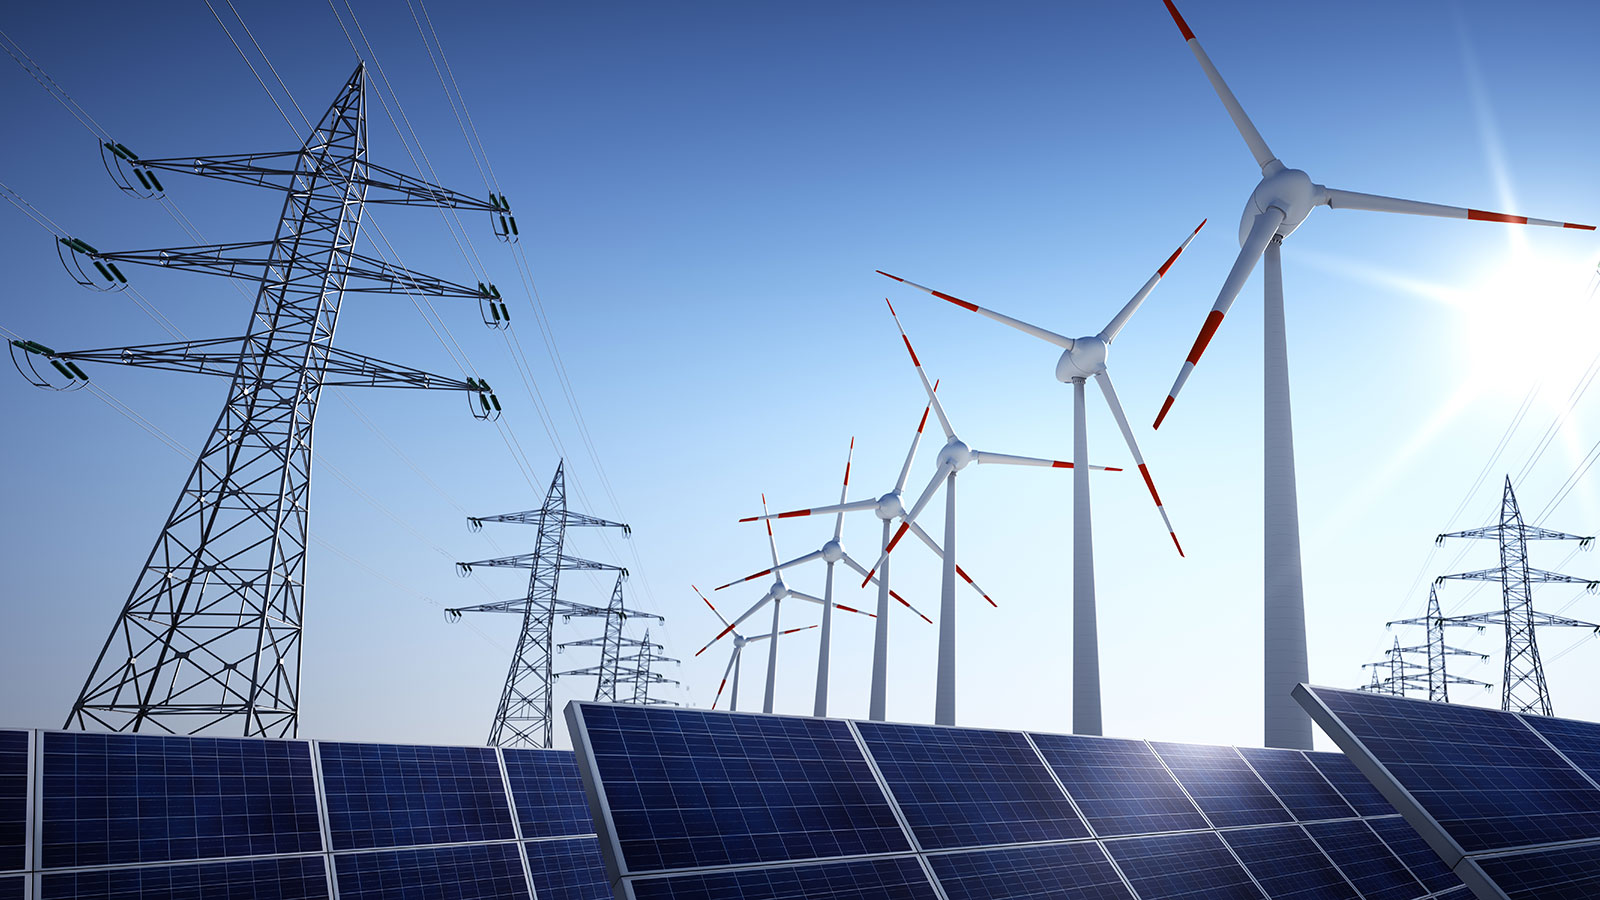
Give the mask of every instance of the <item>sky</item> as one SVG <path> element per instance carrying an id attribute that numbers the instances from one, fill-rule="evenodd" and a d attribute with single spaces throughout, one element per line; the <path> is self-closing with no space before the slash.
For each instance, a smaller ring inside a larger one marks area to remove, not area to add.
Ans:
<path id="1" fill-rule="evenodd" d="M 1071 388 L 1054 380 L 1055 348 L 875 275 L 880 268 L 1067 335 L 1096 333 L 1202 218 L 1209 222 L 1114 344 L 1109 367 L 1187 556 L 1179 559 L 1132 469 L 1092 477 L 1105 733 L 1247 746 L 1261 743 L 1261 283 L 1254 274 L 1160 432 L 1149 427 L 1237 251 L 1238 214 L 1260 174 L 1159 1 L 1055 4 L 440 4 L 427 10 L 501 189 L 515 206 L 531 280 L 477 215 L 456 224 L 427 209 L 370 208 L 368 217 L 408 267 L 463 282 L 487 272 L 511 301 L 512 332 L 485 329 L 471 303 L 355 294 L 344 301 L 338 346 L 443 374 L 486 377 L 507 407 L 502 428 L 473 421 L 455 393 L 328 391 L 316 425 L 301 737 L 478 744 L 488 731 L 517 632 L 513 616 L 446 622 L 444 608 L 522 596 L 526 573 L 484 569 L 460 580 L 451 563 L 531 551 L 533 529 L 503 524 L 469 533 L 464 517 L 536 508 L 563 454 L 574 508 L 632 525 L 632 539 L 574 534 L 568 552 L 629 566 L 628 602 L 668 618 L 650 632 L 677 659 L 664 699 L 710 707 L 731 646 L 694 653 L 721 628 L 694 593 L 768 567 L 765 534 L 740 516 L 834 502 L 853 437 L 852 499 L 890 489 L 926 401 L 883 302 L 892 299 L 960 437 L 981 450 L 1070 459 Z M 1494 565 L 1491 542 L 1433 543 L 1437 533 L 1492 523 L 1509 473 L 1530 521 L 1577 534 L 1600 532 L 1600 477 L 1587 470 L 1600 398 L 1580 392 L 1595 352 L 1595 233 L 1317 209 L 1283 249 L 1312 682 L 1353 688 L 1394 639 L 1421 644 L 1421 634 L 1384 623 L 1421 614 L 1433 576 Z M 1578 222 L 1600 221 L 1592 42 L 1600 12 L 1592 3 L 1189 3 L 1186 18 L 1278 157 L 1331 187 Z M 482 196 L 485 181 L 407 4 L 32 4 L 0 16 L 0 27 L 116 139 L 150 158 L 290 149 L 301 141 L 246 61 L 315 119 L 366 57 L 371 160 Z M 55 393 L 0 379 L 4 623 L 0 631 L 0 725 L 55 728 L 64 720 L 225 397 L 222 379 L 96 366 L 93 392 Z M 958 724 L 1070 730 L 1071 473 L 974 465 L 960 476 L 958 558 L 998 604 L 958 593 Z M 92 135 L 19 68 L 0 59 L 0 181 L 65 230 L 105 250 L 191 244 L 162 204 L 123 197 L 104 175 Z M 0 207 L 0 328 L 63 350 L 172 340 L 131 295 L 87 292 L 62 275 L 45 228 Z M 250 297 L 216 278 L 139 268 L 128 273 L 147 304 L 189 338 L 239 333 Z M 169 198 L 210 241 L 265 239 L 279 210 L 275 193 L 171 174 Z M 931 722 L 936 628 L 898 610 L 891 624 L 889 719 Z M 1600 719 L 1600 638 L 1578 628 L 1539 634 L 1557 714 Z M 865 717 L 872 633 L 869 619 L 837 618 L 829 713 Z M 811 711 L 819 631 L 781 642 L 776 710 Z M 896 553 L 895 589 L 932 616 L 939 606 L 939 565 L 931 553 L 912 545 Z M 1114 467 L 1131 463 L 1105 405 L 1090 392 L 1090 459 Z M 1539 609 L 1600 622 L 1600 596 L 1557 585 L 1536 592 Z M 821 547 L 832 520 L 781 521 L 775 535 L 785 559 Z M 1594 556 L 1536 544 L 1533 565 L 1600 578 Z M 1494 586 L 1441 586 L 1446 612 L 1497 608 Z M 862 513 L 846 519 L 844 547 L 869 565 L 879 522 Z M 730 618 L 761 596 L 754 582 L 713 595 Z M 602 603 L 609 581 L 568 575 L 566 597 Z M 758 704 L 766 654 L 748 655 L 741 706 Z M 907 486 L 913 497 L 931 475 L 940 440 L 929 436 Z M 1501 636 L 1462 629 L 1450 642 L 1492 655 Z M 841 574 L 838 600 L 869 607 L 876 596 Z M 821 566 L 793 571 L 790 587 L 821 595 Z M 1499 656 L 1451 671 L 1498 683 Z M 597 622 L 560 623 L 558 641 L 598 635 Z M 816 623 L 814 608 L 785 604 L 784 627 Z M 567 677 L 557 698 L 590 697 L 593 680 Z M 1497 707 L 1499 691 L 1461 688 L 1456 699 Z M 558 655 L 562 669 L 593 665 L 593 650 Z M 942 501 L 920 519 L 940 535 Z"/>

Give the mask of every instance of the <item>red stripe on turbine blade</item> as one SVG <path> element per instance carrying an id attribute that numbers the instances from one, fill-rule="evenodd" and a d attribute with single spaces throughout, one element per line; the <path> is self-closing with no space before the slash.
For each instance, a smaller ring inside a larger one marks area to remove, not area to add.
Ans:
<path id="1" fill-rule="evenodd" d="M 1182 248 L 1178 248 L 1158 269 L 1157 274 L 1158 278 L 1164 277 L 1166 273 L 1182 253 Z"/>
<path id="2" fill-rule="evenodd" d="M 907 532 L 909 528 L 908 524 L 903 523 L 884 550 L 885 554 L 891 553 L 903 537 Z"/>
<path id="3" fill-rule="evenodd" d="M 1176 547 L 1181 557 L 1187 558 L 1176 536 L 1175 532 L 1169 532 Z"/>
<path id="4" fill-rule="evenodd" d="M 777 518 L 783 518 L 807 516 L 813 512 L 809 509 L 804 510 L 789 511 L 778 514 Z"/>
<path id="5" fill-rule="evenodd" d="M 1051 468 L 1074 468 L 1074 463 L 1056 460 L 1051 463 Z"/>
<path id="6" fill-rule="evenodd" d="M 1113 472 L 1117 472 L 1124 471 L 1124 469 L 1120 467 L 1099 467 L 1104 471 Z"/>
<path id="7" fill-rule="evenodd" d="M 1209 343 L 1223 320 L 1224 314 L 1218 310 L 1212 310 L 1208 316 L 1188 356 L 1186 361 L 1196 365 L 1200 357 L 1208 347 Z"/>
<path id="8" fill-rule="evenodd" d="M 847 462 L 847 464 L 844 475 L 844 485 L 848 486 L 850 470 L 850 463 Z"/>
<path id="9" fill-rule="evenodd" d="M 973 584 L 973 581 L 967 573 L 958 564 L 955 568 L 959 576 L 965 580 L 968 584 Z"/>
<path id="10" fill-rule="evenodd" d="M 1153 429 L 1158 429 L 1167 415 L 1175 400 L 1174 396 L 1169 395 L 1165 401 L 1154 422 Z"/>
<path id="11" fill-rule="evenodd" d="M 915 367 L 920 368 L 920 363 L 908 338 L 903 334 L 903 340 L 907 348 Z"/>
<path id="12" fill-rule="evenodd" d="M 896 592 L 891 589 L 889 592 L 891 597 L 909 608 L 910 608 L 910 604 Z"/>
<path id="13" fill-rule="evenodd" d="M 983 598 L 993 607 L 997 608 L 997 604 L 986 594 L 982 594 Z"/>
<path id="14" fill-rule="evenodd" d="M 1514 224 L 1528 224 L 1528 217 L 1511 215 L 1473 209 L 1469 209 L 1467 219 L 1474 220 L 1500 222 Z"/>
<path id="15" fill-rule="evenodd" d="M 901 278 L 882 271 L 883 270 L 874 270 L 878 274 L 883 275 L 892 279 L 898 282 L 904 283 L 904 279 Z"/>
<path id="16" fill-rule="evenodd" d="M 1595 231 L 1597 226 L 1570 223 L 1563 223 L 1563 228 L 1571 229 Z"/>
<path id="17" fill-rule="evenodd" d="M 1194 40 L 1195 36 L 1171 0 L 1164 0 L 1166 6 L 1181 32 L 1185 40 Z"/>
<path id="18" fill-rule="evenodd" d="M 1148 472 L 1146 464 L 1140 463 L 1138 467 L 1151 494 L 1155 503 L 1158 507 L 1162 506 L 1158 493 Z"/>
<path id="19" fill-rule="evenodd" d="M 980 308 L 976 305 L 939 291 L 929 291 L 936 297 L 946 300 L 967 310 L 973 312 L 977 312 Z"/>
<path id="20" fill-rule="evenodd" d="M 929 624 L 933 624 L 933 620 L 925 615 L 918 613 L 919 617 L 923 620 Z"/>
<path id="21" fill-rule="evenodd" d="M 926 407 L 918 426 L 916 430 L 919 435 L 923 433 L 931 407 L 931 406 Z"/>
<path id="22" fill-rule="evenodd" d="M 756 521 L 762 517 L 752 517 L 742 518 L 738 520 L 741 523 L 751 522 Z"/>

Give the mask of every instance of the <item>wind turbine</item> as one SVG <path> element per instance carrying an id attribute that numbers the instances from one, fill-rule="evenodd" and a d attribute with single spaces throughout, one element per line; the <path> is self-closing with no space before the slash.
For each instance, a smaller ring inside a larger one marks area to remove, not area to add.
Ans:
<path id="1" fill-rule="evenodd" d="M 1102 726 L 1095 589 L 1086 425 L 1086 379 L 1093 377 L 1104 396 L 1180 556 L 1184 554 L 1162 504 L 1107 371 L 1107 361 L 1110 345 L 1153 289 L 1205 224 L 1203 220 L 1098 334 L 1073 339 L 879 270 L 880 274 L 1063 348 L 1054 372 L 1058 381 L 1072 384 L 1074 393 L 1073 668 L 1073 733 L 1101 735 Z"/>
<path id="2" fill-rule="evenodd" d="M 773 609 L 771 633 L 780 633 L 780 613 L 782 600 L 792 597 L 821 605 L 826 609 L 836 608 L 848 612 L 871 616 L 872 614 L 841 604 L 837 604 L 788 588 L 783 580 L 774 535 L 769 521 L 766 525 L 773 566 L 740 581 L 747 581 L 771 573 L 773 581 L 767 592 L 754 604 L 721 631 L 694 655 L 699 655 L 724 636 L 734 631 L 737 626 L 771 602 Z M 773 712 L 778 641 L 773 640 L 770 647 L 763 712 L 769 713 Z M 763 511 L 766 512 L 766 499 L 763 493 L 762 500 Z"/>
<path id="3" fill-rule="evenodd" d="M 740 660 L 743 649 L 748 644 L 758 641 L 771 639 L 820 627 L 816 625 L 809 625 L 785 630 L 781 632 L 749 636 L 740 635 L 737 631 L 732 632 L 734 637 L 733 649 L 711 709 L 715 709 L 723 691 L 727 686 L 731 670 L 733 683 L 729 709 L 737 712 L 737 704 L 740 675 Z M 694 590 L 725 626 L 729 624 L 707 597 L 691 584 Z"/>
<path id="4" fill-rule="evenodd" d="M 1158 429 L 1259 259 L 1264 259 L 1264 470 L 1265 744 L 1270 747 L 1312 749 L 1312 722 L 1289 695 L 1295 684 L 1308 681 L 1302 581 L 1280 253 L 1281 244 L 1317 206 L 1589 230 L 1595 227 L 1334 189 L 1313 182 L 1304 171 L 1288 168 L 1273 154 L 1171 0 L 1162 0 L 1260 168 L 1262 177 L 1246 204 L 1239 230 L 1241 250 L 1155 421 Z"/>
<path id="5" fill-rule="evenodd" d="M 987 463 L 1073 469 L 1073 462 L 1009 455 L 973 449 L 957 437 L 892 306 L 886 299 L 916 371 L 947 440 L 946 445 L 940 450 L 935 474 L 884 549 L 868 578 L 884 563 L 903 536 L 915 525 L 915 521 L 942 482 L 945 487 L 946 504 L 943 564 L 935 702 L 935 724 L 955 725 L 955 679 L 956 475 L 971 463 Z M 1088 466 L 1092 469 L 1118 471 L 1122 469 L 1102 466 Z"/>
<path id="6" fill-rule="evenodd" d="M 931 410 L 931 404 L 925 406 L 906 458 L 893 489 L 874 500 L 861 500 L 741 519 L 740 522 L 870 510 L 882 521 L 881 547 L 890 543 L 893 519 L 904 518 L 903 491 Z M 886 693 L 889 597 L 916 611 L 890 588 L 889 559 L 884 557 L 878 567 L 878 598 L 871 685 L 869 696 L 869 720 L 884 721 L 886 716 Z M 907 523 L 911 531 L 943 560 L 944 552 L 919 524 Z M 959 564 L 955 567 L 957 574 L 993 606 L 993 602 Z M 933 621 L 918 612 L 925 622 Z M 936 393 L 939 384 L 936 380 L 933 387 Z"/>
<path id="7" fill-rule="evenodd" d="M 841 561 L 870 581 L 876 581 L 866 568 L 850 557 L 841 544 L 843 513 L 847 498 L 854 441 L 852 436 L 844 474 L 839 505 L 831 508 L 837 512 L 833 537 L 819 549 L 783 563 L 776 564 L 773 568 L 721 586 L 717 590 L 819 559 L 824 560 L 827 568 L 826 573 L 821 641 L 818 664 L 814 716 L 826 717 L 832 623 L 834 566 Z M 928 622 L 928 618 L 893 591 L 888 591 L 895 599 Z M 741 522 L 790 517 L 781 513 L 773 517 L 761 516 L 744 518 Z M 879 610 L 879 620 L 887 617 L 885 611 Z M 796 514 L 811 514 L 811 509 Z"/>

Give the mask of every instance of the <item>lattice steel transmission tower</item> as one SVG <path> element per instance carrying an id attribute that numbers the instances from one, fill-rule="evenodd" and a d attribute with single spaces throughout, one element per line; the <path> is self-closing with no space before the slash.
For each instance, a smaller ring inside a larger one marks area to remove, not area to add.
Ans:
<path id="1" fill-rule="evenodd" d="M 1419 672 L 1425 672 L 1426 666 L 1412 662 L 1407 657 L 1426 649 L 1421 647 L 1402 647 L 1397 637 L 1391 649 L 1384 651 L 1384 660 L 1363 664 L 1363 668 L 1372 670 L 1371 683 L 1357 688 L 1362 691 L 1390 694 L 1403 697 L 1410 691 L 1422 689 L 1426 686 Z M 1379 672 L 1387 672 L 1385 676 L 1380 679 Z"/>
<path id="2" fill-rule="evenodd" d="M 486 521 L 537 525 L 536 545 L 533 553 L 457 564 L 458 571 L 466 576 L 479 566 L 531 569 L 527 594 L 522 598 L 447 610 L 455 619 L 470 611 L 522 614 L 523 624 L 488 739 L 489 746 L 553 747 L 554 635 L 555 618 L 609 618 L 608 608 L 562 600 L 559 596 L 560 573 L 573 570 L 614 571 L 625 577 L 628 571 L 620 566 L 596 562 L 564 553 L 565 530 L 574 527 L 620 527 L 625 537 L 632 533 L 627 525 L 567 510 L 563 460 L 556 470 L 543 505 L 538 509 L 492 516 L 468 518 L 469 527 L 477 531 Z"/>
<path id="3" fill-rule="evenodd" d="M 629 609 L 625 606 L 623 596 L 623 576 L 620 572 L 605 612 L 605 627 L 601 636 L 558 644 L 560 650 L 576 647 L 600 647 L 602 656 L 598 665 L 556 673 L 556 677 L 579 676 L 594 676 L 596 680 L 595 702 L 618 701 L 617 686 L 621 673 L 620 662 L 623 647 L 637 644 L 623 636 L 623 626 L 629 618 L 648 618 L 664 623 L 663 616 Z"/>
<path id="4" fill-rule="evenodd" d="M 650 633 L 647 629 L 642 639 L 638 640 L 623 639 L 635 648 L 635 652 L 620 658 L 622 676 L 618 681 L 619 701 L 642 705 L 665 705 L 678 706 L 676 702 L 649 697 L 651 685 L 670 684 L 680 684 L 675 680 L 667 678 L 655 670 L 656 664 L 667 662 L 678 664 L 679 660 L 662 655 L 663 645 L 650 641 Z M 625 688 L 631 684 L 631 698 L 624 698 Z"/>
<path id="5" fill-rule="evenodd" d="M 1447 670 L 1447 656 L 1463 656 L 1486 661 L 1489 656 L 1444 644 L 1446 625 L 1458 624 L 1446 620 L 1442 615 L 1437 595 L 1437 585 L 1430 585 L 1430 593 L 1425 617 L 1389 622 L 1387 626 L 1401 625 L 1424 626 L 1426 635 L 1425 644 L 1422 649 L 1426 651 L 1426 687 L 1429 700 L 1435 702 L 1449 702 L 1449 685 L 1454 684 L 1471 685 L 1490 688 L 1493 684 L 1450 674 Z"/>
<path id="6" fill-rule="evenodd" d="M 120 143 L 105 143 L 102 155 L 120 189 L 151 198 L 165 192 L 157 171 L 197 175 L 278 190 L 286 196 L 275 235 L 271 240 L 120 252 L 101 251 L 77 237 L 62 238 L 56 251 L 79 284 L 103 290 L 124 289 L 129 281 L 118 264 L 144 264 L 255 281 L 257 297 L 244 334 L 234 337 L 65 352 L 31 341 L 12 341 L 12 360 L 33 384 L 63 391 L 88 381 L 78 362 L 101 362 L 230 377 L 227 400 L 68 718 L 66 727 L 194 733 L 215 727 L 250 736 L 293 736 L 297 733 L 313 424 L 322 388 L 335 385 L 468 391 L 469 405 L 479 417 L 497 416 L 498 404 L 483 381 L 443 377 L 338 349 L 332 344 L 343 295 L 357 292 L 400 292 L 443 297 L 498 298 L 490 286 L 467 287 L 360 255 L 354 248 L 367 202 L 503 211 L 501 200 L 481 201 L 375 165 L 367 159 L 363 69 L 359 66 L 302 145 L 296 150 L 217 157 L 141 159 Z"/>
<path id="7" fill-rule="evenodd" d="M 1535 611 L 1532 601 L 1532 585 L 1538 583 L 1563 583 L 1582 584 L 1592 591 L 1600 582 L 1534 568 L 1529 565 L 1527 542 L 1534 540 L 1574 540 L 1587 549 L 1595 538 L 1570 534 L 1524 523 L 1508 475 L 1504 487 L 1499 524 L 1437 536 L 1440 543 L 1449 538 L 1495 539 L 1499 547 L 1500 565 L 1494 568 L 1437 577 L 1435 584 L 1448 580 L 1498 581 L 1502 586 L 1503 603 L 1501 610 L 1446 618 L 1444 624 L 1504 625 L 1505 651 L 1502 697 L 1502 710 L 1553 715 L 1551 700 L 1536 640 L 1537 626 L 1584 627 L 1600 633 L 1600 625 Z"/>

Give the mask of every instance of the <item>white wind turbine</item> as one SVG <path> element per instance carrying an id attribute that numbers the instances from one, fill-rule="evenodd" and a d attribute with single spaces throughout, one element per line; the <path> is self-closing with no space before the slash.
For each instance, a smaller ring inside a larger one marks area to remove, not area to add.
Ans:
<path id="1" fill-rule="evenodd" d="M 746 581 L 771 573 L 773 581 L 768 590 L 758 601 L 729 624 L 694 655 L 698 656 L 752 615 L 771 602 L 773 609 L 771 633 L 781 634 L 780 621 L 781 601 L 791 597 L 822 605 L 826 611 L 834 607 L 847 612 L 871 616 L 872 614 L 841 604 L 837 604 L 788 588 L 783 580 L 775 541 L 770 522 L 766 522 L 773 567 L 742 580 Z M 770 645 L 763 713 L 773 713 L 778 640 L 773 640 Z M 766 499 L 763 493 L 762 502 L 764 513 L 766 509 Z"/>
<path id="2" fill-rule="evenodd" d="M 827 509 L 837 512 L 833 537 L 819 549 L 783 563 L 778 563 L 772 568 L 721 586 L 714 590 L 719 590 L 772 573 L 820 559 L 826 562 L 826 573 L 821 641 L 818 663 L 814 715 L 818 717 L 826 716 L 832 624 L 834 565 L 841 561 L 871 582 L 877 580 L 862 566 L 845 551 L 841 543 L 843 518 L 843 508 L 850 505 L 846 503 L 854 441 L 852 436 L 844 474 L 839 505 Z M 767 520 L 769 535 L 771 530 L 770 519 L 812 514 L 816 509 L 790 513 L 744 518 L 741 522 Z M 927 621 L 927 617 L 893 591 L 888 591 L 892 597 Z M 878 617 L 881 621 L 887 618 L 886 610 L 880 609 Z M 885 582 L 879 580 L 880 589 L 888 590 Z"/>
<path id="3" fill-rule="evenodd" d="M 1102 724 L 1090 501 L 1085 385 L 1088 378 L 1093 377 L 1104 396 L 1180 556 L 1184 554 L 1162 504 L 1107 371 L 1107 359 L 1111 343 L 1206 222 L 1202 221 L 1098 334 L 1073 339 L 879 270 L 880 274 L 1063 348 L 1055 369 L 1056 380 L 1072 384 L 1074 392 L 1073 667 L 1073 733 L 1101 735 Z"/>
<path id="4" fill-rule="evenodd" d="M 1240 252 L 1154 423 L 1159 427 L 1258 260 L 1264 258 L 1264 471 L 1265 745 L 1271 747 L 1312 749 L 1312 723 L 1289 695 L 1294 685 L 1308 680 L 1302 581 L 1280 253 L 1281 244 L 1317 206 L 1589 230 L 1595 227 L 1415 201 L 1329 188 L 1313 182 L 1304 171 L 1287 168 L 1270 150 L 1172 2 L 1162 0 L 1260 168 L 1262 177 L 1248 200 L 1240 223 Z"/>
<path id="5" fill-rule="evenodd" d="M 931 404 L 925 407 L 903 465 L 893 489 L 875 499 L 844 502 L 834 505 L 794 510 L 764 516 L 744 518 L 740 522 L 870 510 L 882 521 L 881 546 L 890 544 L 893 519 L 904 518 L 903 491 L 931 410 Z M 884 721 L 886 716 L 886 696 L 889 598 L 893 598 L 909 608 L 913 608 L 890 588 L 890 561 L 885 557 L 877 568 L 878 599 L 869 705 L 869 720 Z M 943 550 L 920 525 L 910 522 L 908 528 L 943 560 Z M 992 605 L 992 601 L 958 563 L 955 572 Z M 923 620 L 932 623 L 931 619 L 918 612 Z M 937 380 L 933 386 L 935 393 L 938 387 Z"/>
<path id="6" fill-rule="evenodd" d="M 820 627 L 816 625 L 809 625 L 768 634 L 745 636 L 736 631 L 732 632 L 734 639 L 733 649 L 727 666 L 722 677 L 712 708 L 715 709 L 725 688 L 728 684 L 730 670 L 732 674 L 732 690 L 729 709 L 736 712 L 739 688 L 742 651 L 747 644 L 770 639 Z M 725 626 L 729 624 L 708 598 L 695 587 L 690 585 Z"/>
<path id="7" fill-rule="evenodd" d="M 882 552 L 869 577 L 884 563 L 903 536 L 915 526 L 915 521 L 942 482 L 945 487 L 946 506 L 940 619 L 935 701 L 935 724 L 955 725 L 955 643 L 956 475 L 971 463 L 989 463 L 1056 468 L 1074 468 L 1073 462 L 1009 455 L 973 449 L 957 437 L 892 306 L 888 304 L 920 380 L 947 439 L 946 445 L 940 450 L 935 474 Z M 1088 466 L 1092 469 L 1122 471 L 1118 467 Z"/>

